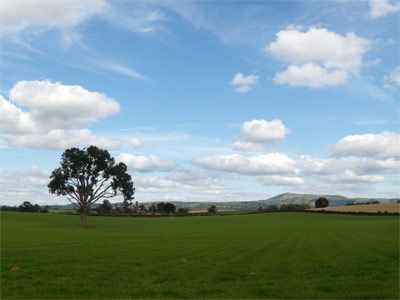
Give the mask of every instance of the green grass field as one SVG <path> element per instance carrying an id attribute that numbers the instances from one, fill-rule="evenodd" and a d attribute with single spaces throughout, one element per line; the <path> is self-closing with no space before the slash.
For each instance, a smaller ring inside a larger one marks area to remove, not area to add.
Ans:
<path id="1" fill-rule="evenodd" d="M 89 217 L 88 221 L 96 228 L 76 228 L 80 217 L 67 215 L 1 212 L 1 299 L 21 298 L 62 299 L 180 298 L 327 298 L 344 299 L 399 298 L 399 217 L 325 215 L 301 213 L 278 213 L 228 216 L 169 218 L 123 218 Z M 12 266 L 19 266 L 21 270 L 11 271 Z"/>

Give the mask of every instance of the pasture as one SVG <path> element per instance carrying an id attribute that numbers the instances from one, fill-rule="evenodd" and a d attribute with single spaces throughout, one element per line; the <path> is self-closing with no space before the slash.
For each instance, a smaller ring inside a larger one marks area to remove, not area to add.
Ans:
<path id="1" fill-rule="evenodd" d="M 399 298 L 399 217 L 326 215 L 303 213 L 278 213 L 206 217 L 160 218 L 121 218 L 89 217 L 87 222 L 95 228 L 76 228 L 80 217 L 71 215 L 1 212 L 1 299 L 111 299 L 134 298 L 241 298 L 342 299 Z M 21 269 L 12 271 L 17 266 Z"/>

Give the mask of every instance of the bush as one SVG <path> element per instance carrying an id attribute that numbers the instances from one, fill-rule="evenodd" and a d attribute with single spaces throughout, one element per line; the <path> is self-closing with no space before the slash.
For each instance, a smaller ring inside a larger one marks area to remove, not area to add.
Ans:
<path id="1" fill-rule="evenodd" d="M 104 200 L 102 204 L 97 207 L 96 210 L 99 213 L 107 214 L 111 213 L 112 209 L 112 206 L 108 200 Z"/>
<path id="2" fill-rule="evenodd" d="M 208 212 L 211 213 L 215 214 L 217 211 L 217 207 L 214 205 L 212 205 L 212 206 L 208 208 Z"/>
<path id="3" fill-rule="evenodd" d="M 318 198 L 315 202 L 315 207 L 318 208 L 322 208 L 327 207 L 329 206 L 329 202 L 327 198 L 323 197 Z"/>
<path id="4" fill-rule="evenodd" d="M 185 208 L 179 208 L 177 211 L 177 213 L 181 215 L 185 215 L 189 213 L 189 209 Z"/>

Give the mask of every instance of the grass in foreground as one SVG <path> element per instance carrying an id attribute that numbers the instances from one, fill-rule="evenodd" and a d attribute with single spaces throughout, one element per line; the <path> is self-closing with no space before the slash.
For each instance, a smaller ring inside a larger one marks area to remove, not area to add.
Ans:
<path id="1" fill-rule="evenodd" d="M 64 215 L 1 212 L 1 299 L 20 298 L 64 299 L 178 298 L 353 298 L 361 299 L 380 298 L 399 298 L 399 217 L 350 216 L 291 213 L 284 213 L 207 217 L 175 218 L 110 218 L 94 217 L 87 219 L 95 228 L 76 228 L 80 217 Z M 11 271 L 12 266 L 19 266 L 21 270 Z"/>

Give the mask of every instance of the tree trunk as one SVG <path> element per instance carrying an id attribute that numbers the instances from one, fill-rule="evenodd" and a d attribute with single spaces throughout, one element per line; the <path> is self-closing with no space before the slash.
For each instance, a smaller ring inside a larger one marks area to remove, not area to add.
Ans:
<path id="1" fill-rule="evenodd" d="M 82 211 L 80 214 L 81 218 L 81 221 L 80 226 L 83 227 L 87 227 L 87 213 L 86 211 Z"/>

